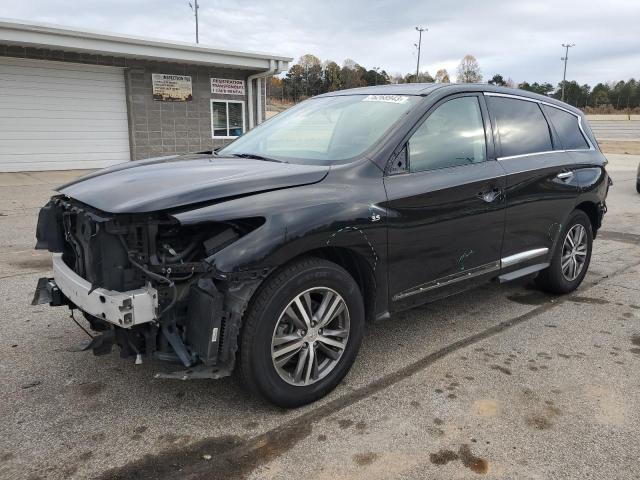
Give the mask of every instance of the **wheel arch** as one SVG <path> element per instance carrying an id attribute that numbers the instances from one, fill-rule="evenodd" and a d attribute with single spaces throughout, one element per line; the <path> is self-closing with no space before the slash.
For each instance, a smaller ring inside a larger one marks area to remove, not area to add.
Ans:
<path id="1" fill-rule="evenodd" d="M 595 239 L 597 232 L 600 228 L 601 224 L 598 206 L 594 202 L 590 201 L 584 201 L 576 206 L 574 210 L 579 210 L 584 212 L 588 217 L 590 221 L 592 229 L 593 237 Z"/>
<path id="2" fill-rule="evenodd" d="M 301 256 L 311 256 L 325 259 L 342 267 L 349 273 L 359 286 L 363 299 L 365 311 L 365 318 L 367 322 L 373 321 L 375 317 L 376 291 L 377 284 L 374 273 L 366 259 L 359 253 L 347 247 L 328 246 L 312 250 Z"/>
<path id="3" fill-rule="evenodd" d="M 290 258 L 285 262 L 274 269 L 265 277 L 260 281 L 260 285 L 264 285 L 271 277 L 276 275 L 282 270 L 291 264 L 302 260 L 309 257 L 320 258 L 331 262 L 345 269 L 357 284 L 361 293 L 363 299 L 365 314 L 365 320 L 369 322 L 374 320 L 376 316 L 376 303 L 377 283 L 374 272 L 366 258 L 360 253 L 351 248 L 339 246 L 326 246 L 309 250 L 294 256 Z M 254 291 L 251 297 L 254 297 L 258 292 Z"/>

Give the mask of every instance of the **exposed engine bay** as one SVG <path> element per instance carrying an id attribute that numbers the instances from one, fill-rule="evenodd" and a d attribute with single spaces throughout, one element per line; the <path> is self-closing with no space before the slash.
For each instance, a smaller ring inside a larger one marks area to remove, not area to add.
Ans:
<path id="1" fill-rule="evenodd" d="M 145 356 L 180 363 L 190 370 L 175 373 L 181 378 L 198 377 L 218 378 L 229 374 L 233 368 L 240 322 L 248 301 L 260 282 L 259 278 L 236 278 L 216 271 L 212 259 L 215 254 L 261 225 L 265 220 L 258 218 L 184 226 L 165 213 L 107 214 L 64 196 L 56 196 L 41 210 L 37 230 L 37 249 L 47 249 L 54 254 L 54 278 L 40 279 L 33 304 L 67 305 L 72 309 L 80 308 L 92 330 L 98 332 L 87 347 L 97 355 L 110 353 L 114 345 L 118 345 L 122 357 L 135 357 L 138 362 Z"/>

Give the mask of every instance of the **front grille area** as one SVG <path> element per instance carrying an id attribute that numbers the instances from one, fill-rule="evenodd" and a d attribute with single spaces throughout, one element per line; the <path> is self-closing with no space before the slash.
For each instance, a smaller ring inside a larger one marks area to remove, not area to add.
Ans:
<path id="1" fill-rule="evenodd" d="M 141 230 L 132 233 L 126 226 L 121 226 L 117 220 L 89 209 L 83 205 L 63 200 L 59 200 L 58 205 L 60 218 L 63 226 L 64 239 L 63 248 L 63 258 L 66 264 L 78 274 L 95 286 L 117 291 L 124 291 L 139 288 L 144 284 L 139 271 L 131 266 L 127 252 L 122 244 L 123 240 L 127 243 L 131 237 L 139 242 L 146 240 L 137 238 Z"/>
<path id="2" fill-rule="evenodd" d="M 90 289 L 85 283 L 81 292 L 91 292 L 98 288 L 127 294 L 149 285 L 153 290 L 153 319 L 127 326 L 110 320 L 119 315 L 95 314 L 101 310 L 86 302 L 80 302 L 75 290 L 67 285 L 71 298 L 62 297 L 56 304 L 82 309 L 92 329 L 106 332 L 95 337 L 91 345 L 95 354 L 107 354 L 115 343 L 121 348 L 121 356 L 154 355 L 164 360 L 179 361 L 187 368 L 199 363 L 208 367 L 217 366 L 208 373 L 214 378 L 229 374 L 234 365 L 241 315 L 236 311 L 225 311 L 225 299 L 229 286 L 227 279 L 213 279 L 212 267 L 205 259 L 234 241 L 254 223 L 213 223 L 184 227 L 165 212 L 138 214 L 111 214 L 102 212 L 73 199 L 61 195 L 52 198 L 40 211 L 36 235 L 38 247 L 62 255 L 62 261 L 72 270 L 91 284 Z M 96 295 L 112 299 L 120 294 L 94 292 L 93 301 L 97 304 Z M 67 268 L 58 268 L 58 279 L 62 280 L 70 275 Z M 120 312 L 129 306 L 122 304 L 117 306 Z M 57 266 L 61 267 L 60 258 L 56 256 Z M 247 291 L 256 287 L 247 283 Z M 241 305 L 236 308 L 241 312 L 245 308 Z M 46 286 L 52 279 L 45 278 Z"/>

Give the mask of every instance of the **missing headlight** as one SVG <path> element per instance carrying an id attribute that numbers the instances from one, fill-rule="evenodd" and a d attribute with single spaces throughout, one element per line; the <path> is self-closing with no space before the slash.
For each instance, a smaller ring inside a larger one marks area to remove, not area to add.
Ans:
<path id="1" fill-rule="evenodd" d="M 237 232 L 230 228 L 227 229 L 205 240 L 203 243 L 204 248 L 207 256 L 213 255 L 213 254 L 227 246 L 232 243 L 240 237 Z"/>

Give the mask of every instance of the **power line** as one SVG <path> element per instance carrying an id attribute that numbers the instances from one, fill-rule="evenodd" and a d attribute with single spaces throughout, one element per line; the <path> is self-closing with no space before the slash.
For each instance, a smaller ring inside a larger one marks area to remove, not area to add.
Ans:
<path id="1" fill-rule="evenodd" d="M 562 45 L 565 49 L 565 56 L 560 58 L 563 62 L 564 60 L 564 72 L 563 77 L 562 88 L 561 101 L 564 101 L 565 93 L 566 73 L 567 69 L 568 53 L 569 48 L 573 47 L 576 45 L 574 44 L 570 44 L 566 43 L 568 44 L 562 44 Z"/>

